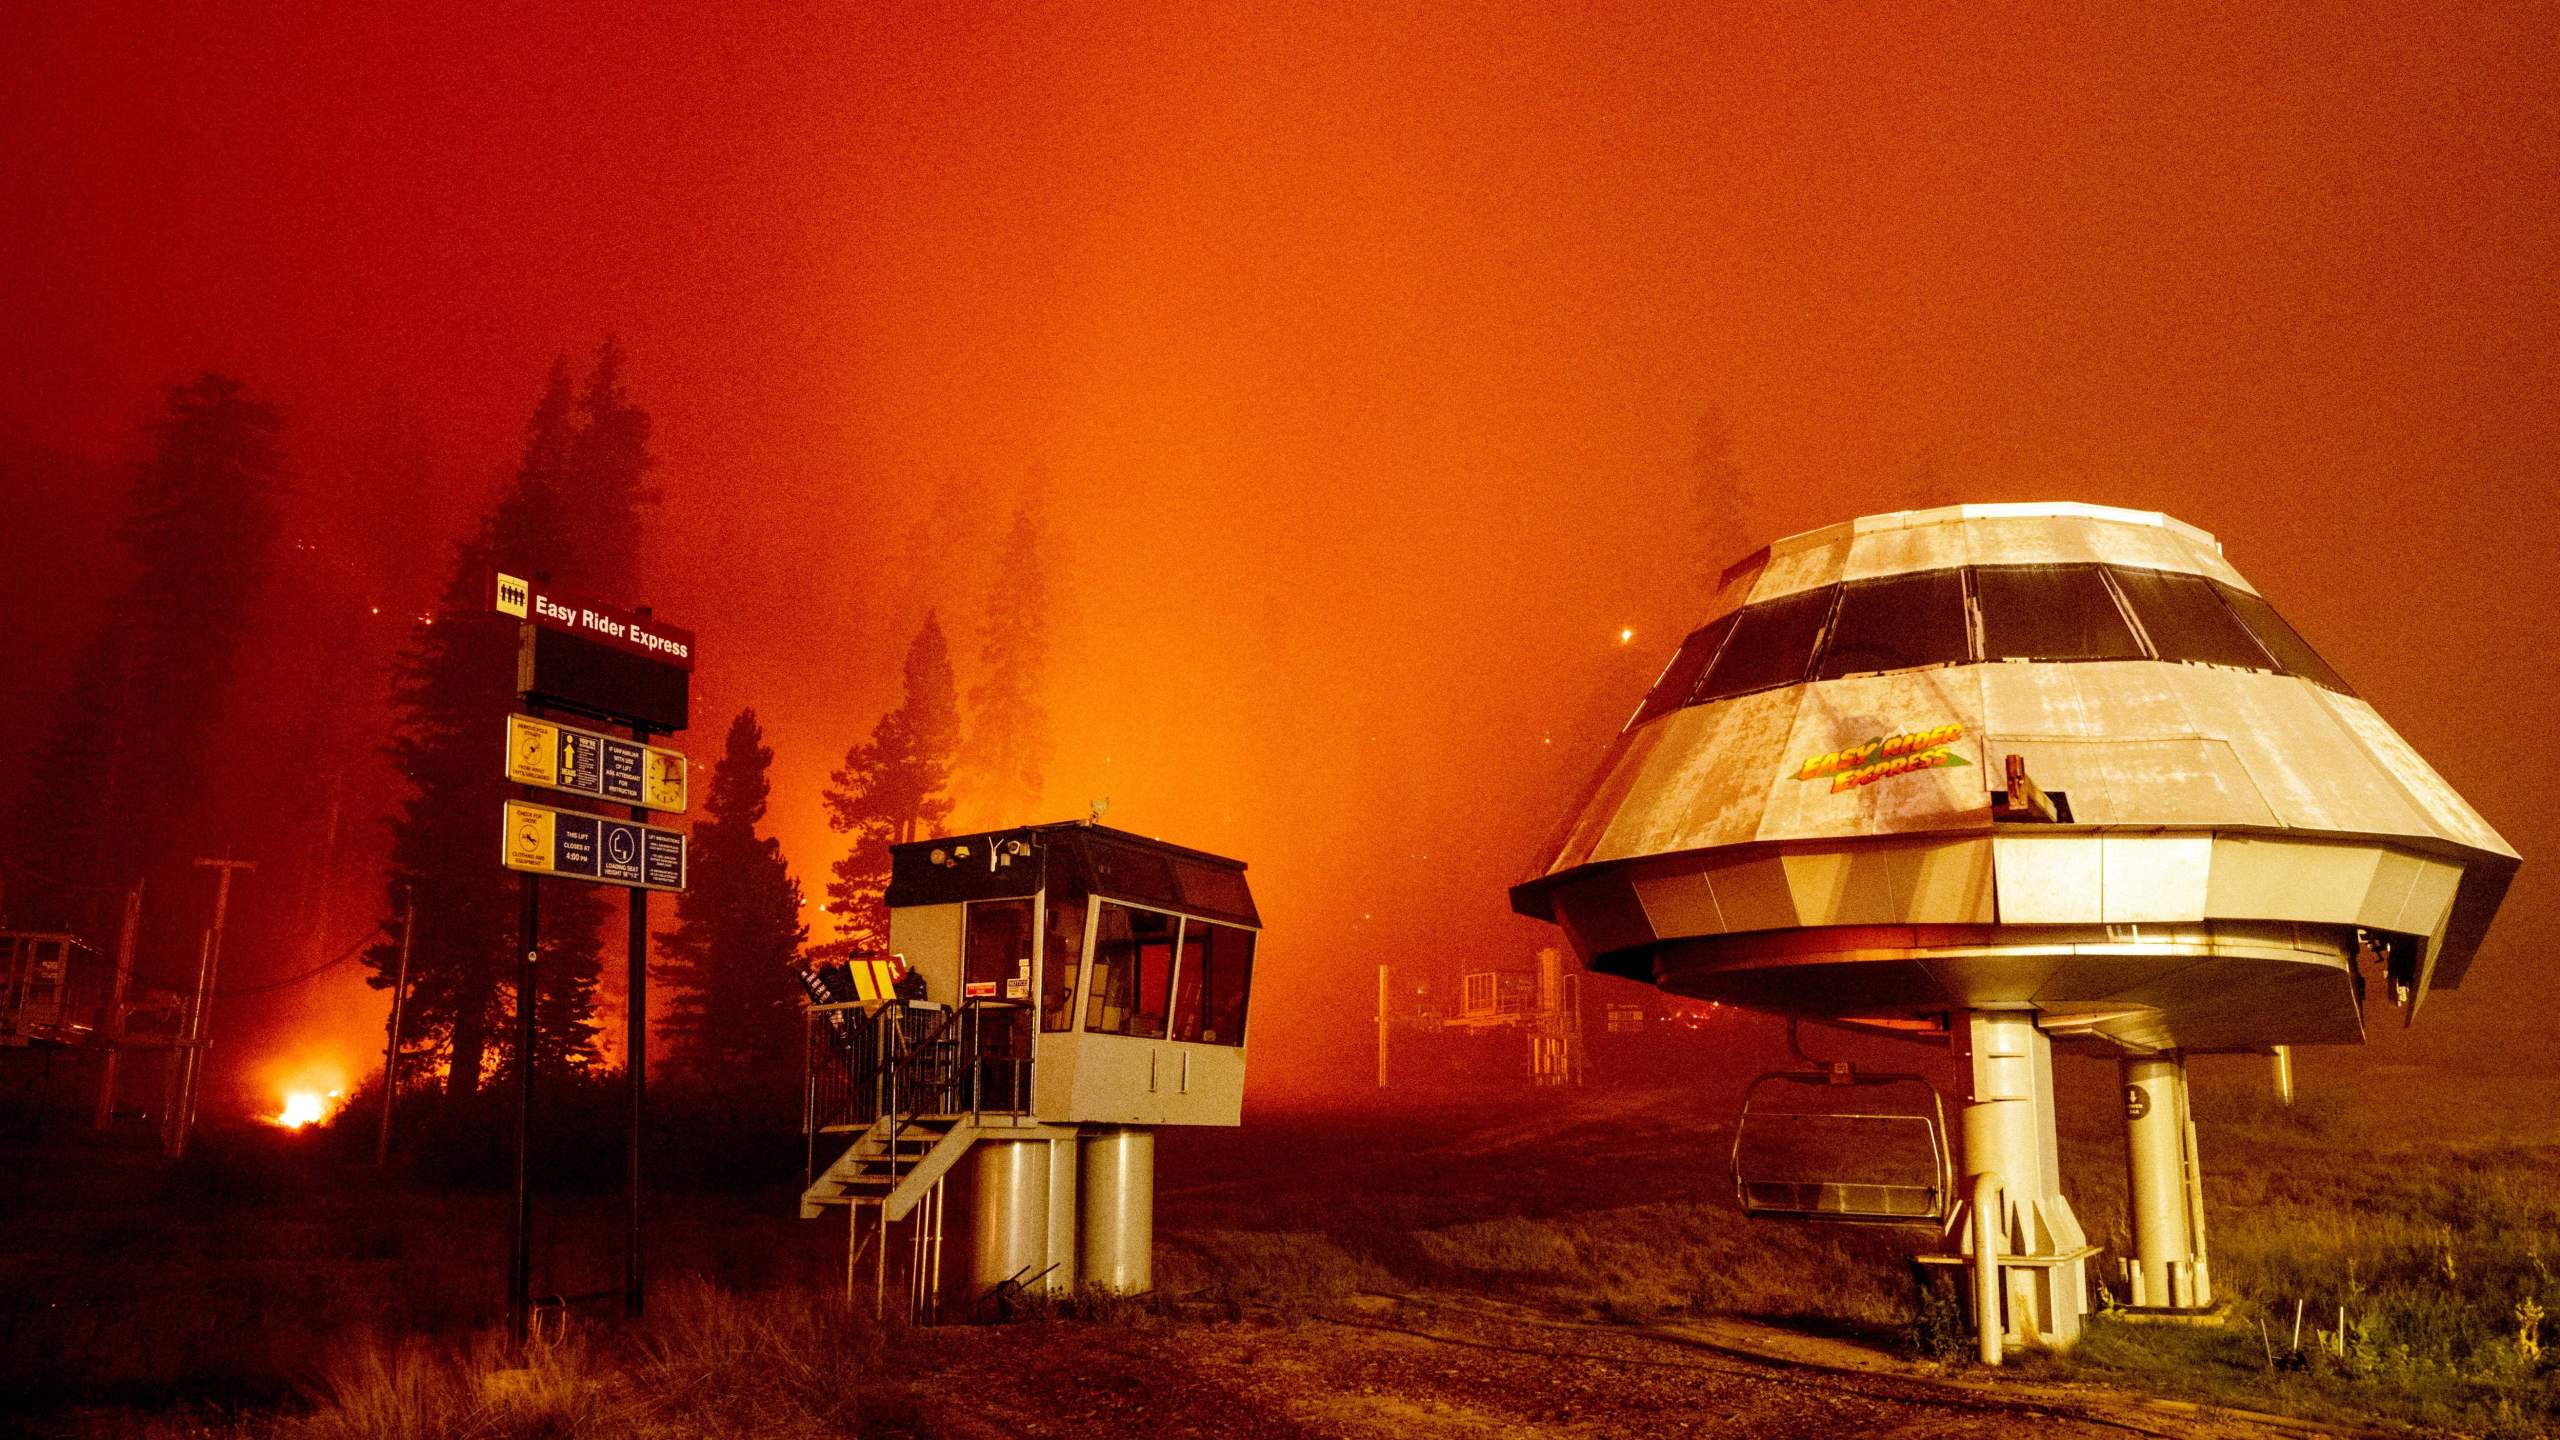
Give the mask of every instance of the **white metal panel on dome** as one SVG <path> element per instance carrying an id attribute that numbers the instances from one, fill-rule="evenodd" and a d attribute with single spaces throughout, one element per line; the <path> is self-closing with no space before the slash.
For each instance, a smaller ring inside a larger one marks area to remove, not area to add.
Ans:
<path id="1" fill-rule="evenodd" d="M 1801 538 L 1772 547 L 1766 566 L 1761 570 L 1750 593 L 1750 603 L 1759 603 L 1832 584 L 1841 579 L 1852 540 L 1844 527 L 1832 527 L 1836 533 L 1816 532 L 1822 539 Z"/>
<path id="2" fill-rule="evenodd" d="M 1871 517 L 1808 531 L 1771 544 L 1743 595 L 1719 595 L 1707 618 L 1714 618 L 1748 600 L 1756 604 L 1840 581 L 1981 564 L 2103 563 L 2202 575 L 2255 594 L 2253 587 L 2227 562 L 2212 535 L 2157 513 L 2058 503 L 1972 505 Z"/>
<path id="3" fill-rule="evenodd" d="M 1852 581 L 1920 571 L 1957 568 L 1968 563 L 1966 528 L 1960 518 L 1951 516 L 1943 520 L 1859 532 L 1851 542 L 1840 579 Z"/>
<path id="4" fill-rule="evenodd" d="M 1621 802 L 1593 842 L 1586 861 L 1611 860 L 1748 841 L 1757 834 L 1766 792 L 1755 757 L 1778 754 L 1798 696 L 1780 689 L 1680 712 L 1651 727 L 1667 732 L 1663 743 L 1638 755 L 1631 751 L 1617 763 L 1626 774 Z"/>
<path id="5" fill-rule="evenodd" d="M 2219 717 L 2219 731 L 2230 741 L 2258 789 L 2288 828 L 2365 834 L 2432 835 L 2435 830 L 2323 701 L 2325 691 L 2305 680 L 2268 675 L 2196 670 L 2169 679 L 2191 692 L 2191 707 Z"/>
<path id="6" fill-rule="evenodd" d="M 2426 818 L 2434 834 L 2482 850 L 2513 853 L 2501 837 L 2365 700 L 2320 690 L 2318 698 Z"/>

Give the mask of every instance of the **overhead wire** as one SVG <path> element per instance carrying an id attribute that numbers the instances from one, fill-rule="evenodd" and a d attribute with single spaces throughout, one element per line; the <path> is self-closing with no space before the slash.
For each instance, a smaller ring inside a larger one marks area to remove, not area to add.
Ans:
<path id="1" fill-rule="evenodd" d="M 378 937 L 388 935 L 378 921 L 335 957 L 294 975 L 256 985 L 232 987 L 217 987 L 212 993 L 218 997 L 224 997 L 263 994 L 290 987 L 316 977 L 356 956 Z"/>

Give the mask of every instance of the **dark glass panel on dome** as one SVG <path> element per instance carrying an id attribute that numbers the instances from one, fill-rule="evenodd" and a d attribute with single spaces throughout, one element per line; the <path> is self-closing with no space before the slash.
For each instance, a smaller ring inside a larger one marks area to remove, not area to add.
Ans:
<path id="1" fill-rule="evenodd" d="M 1698 690 L 1697 701 L 1705 702 L 1803 681 L 1839 587 L 1829 586 L 1746 607 L 1739 615 L 1731 635 Z"/>
<path id="2" fill-rule="evenodd" d="M 1627 725 L 1630 730 L 1689 704 L 1698 680 L 1735 621 L 1736 611 L 1720 618 L 1690 634 Z"/>
<path id="3" fill-rule="evenodd" d="M 1969 642 L 1961 571 L 1940 569 L 1845 584 L 1814 678 L 1826 680 L 1848 675 L 1960 663 L 1969 657 Z"/>
<path id="4" fill-rule="evenodd" d="M 2263 670 L 2276 669 L 2275 663 L 2250 635 L 2217 594 L 2211 581 L 2199 576 L 2138 568 L 2110 567 L 2113 579 L 2137 616 L 2159 659 Z"/>
<path id="5" fill-rule="evenodd" d="M 2287 673 L 2297 675 L 2343 694 L 2354 694 L 2351 688 L 2262 597 L 2226 586 L 2216 585 L 2216 589 L 2258 641 Z"/>
<path id="6" fill-rule="evenodd" d="M 2144 658 L 2143 650 L 2095 565 L 1977 566 L 1973 572 L 1976 602 L 1983 628 L 1983 654 L 1986 659 L 2054 661 Z"/>

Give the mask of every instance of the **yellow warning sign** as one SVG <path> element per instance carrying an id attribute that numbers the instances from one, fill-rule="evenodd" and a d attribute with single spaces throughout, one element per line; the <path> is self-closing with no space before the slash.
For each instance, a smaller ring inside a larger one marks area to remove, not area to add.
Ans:
<path id="1" fill-rule="evenodd" d="M 507 778 L 518 783 L 549 787 L 559 785 L 558 766 L 560 727 L 520 715 L 509 715 L 507 729 Z"/>
<path id="2" fill-rule="evenodd" d="M 504 804 L 504 863 L 507 868 L 547 873 L 555 870 L 555 812 L 545 808 L 509 801 Z"/>
<path id="3" fill-rule="evenodd" d="M 683 813 L 688 805 L 688 762 L 680 752 L 551 721 L 511 713 L 507 718 L 504 774 L 509 781 L 634 805 L 665 813 Z"/>
<path id="4" fill-rule="evenodd" d="M 496 576 L 494 607 L 497 611 L 521 619 L 529 618 L 530 587 L 524 579 L 500 572 Z"/>

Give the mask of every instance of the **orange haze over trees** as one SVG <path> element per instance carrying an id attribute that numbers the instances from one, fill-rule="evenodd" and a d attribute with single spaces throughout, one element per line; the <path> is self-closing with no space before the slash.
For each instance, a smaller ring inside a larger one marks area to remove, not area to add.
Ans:
<path id="1" fill-rule="evenodd" d="M 900 703 L 901 658 L 929 610 L 952 625 L 956 695 L 987 681 L 977 627 L 1002 592 L 1009 517 L 1039 496 L 1049 762 L 1016 815 L 960 805 L 973 824 L 1076 817 L 1107 795 L 1111 824 L 1246 859 L 1267 921 L 1253 1020 L 1255 1104 L 1360 1088 L 1369 1076 L 1373 967 L 1521 963 L 1554 932 L 1508 914 L 1505 892 L 1699 608 L 1700 581 L 1769 537 L 1914 502 L 2067 499 L 2165 510 L 2199 526 L 2528 859 L 2471 980 L 2411 1034 L 2431 1054 L 2494 1043 L 2550 1059 L 2549 1036 L 2518 1031 L 2554 906 L 2554 767 L 2515 763 L 2559 734 L 2549 502 L 2560 465 L 2560 191 L 2549 7 L 1754 11 L 1672 4 L 1475 9 L 1124 4 L 1008 11 L 790 4 L 610 17 L 556 10 L 25 8 L 0 57 L 0 444 L 0 628 L 23 703 L 0 707 L 0 786 L 13 796 L 110 590 L 92 562 L 123 517 L 108 474 L 166 383 L 215 367 L 275 402 L 300 477 L 285 523 L 329 605 L 434 592 L 445 561 L 510 477 L 527 388 L 549 356 L 620 334 L 648 400 L 660 503 L 618 593 L 698 632 L 697 714 L 756 709 L 774 753 L 769 830 L 803 874 L 843 852 L 821 796 L 846 747 Z M 384 1006 L 348 967 L 224 1010 L 217 1085 L 325 1032 L 360 1075 Z M 332 917 L 235 955 L 244 984 L 307 969 L 347 941 L 344 894 L 380 894 L 366 759 L 348 758 Z M 312 700 L 271 695 L 237 721 L 241 757 L 287 756 L 322 709 L 388 727 L 383 684 L 350 667 Z M 261 869 L 237 901 L 328 916 Z M 281 806 L 318 806 L 308 778 L 255 792 Z"/>

